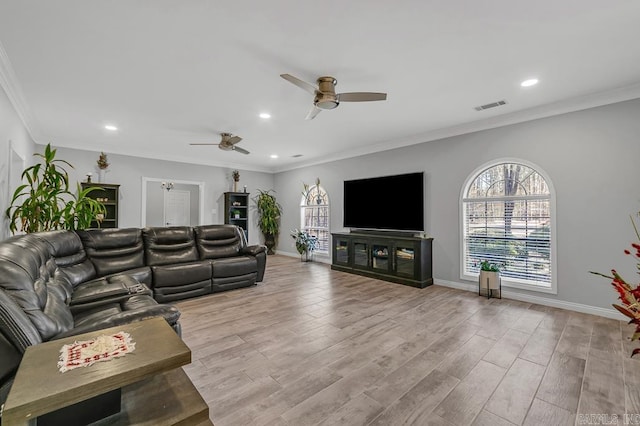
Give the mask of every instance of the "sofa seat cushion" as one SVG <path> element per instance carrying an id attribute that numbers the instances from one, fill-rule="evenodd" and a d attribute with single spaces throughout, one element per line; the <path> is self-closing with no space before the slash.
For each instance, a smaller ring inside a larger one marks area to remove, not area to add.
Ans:
<path id="1" fill-rule="evenodd" d="M 255 257 L 245 256 L 237 256 L 228 258 L 214 259 L 211 261 L 213 266 L 213 278 L 234 277 L 257 272 L 257 262 Z"/>
<path id="2" fill-rule="evenodd" d="M 152 281 L 152 277 L 151 268 L 147 266 L 127 270 L 117 273 L 108 275 L 104 277 L 112 281 L 121 277 L 136 279 L 135 280 L 140 283 L 145 284 L 149 287 L 151 287 Z"/>
<path id="3" fill-rule="evenodd" d="M 119 303 L 110 303 L 112 304 L 103 305 L 98 307 L 94 309 L 84 311 L 78 314 L 74 318 L 74 323 L 75 327 L 84 327 L 91 323 L 95 323 L 103 320 L 107 318 L 121 313 L 122 311 L 121 307 Z"/>
<path id="4" fill-rule="evenodd" d="M 164 287 L 171 287 L 182 284 L 186 284 L 210 280 L 212 273 L 211 263 L 207 261 L 168 265 L 156 266 L 152 266 L 153 283 L 153 288 Z"/>
<path id="5" fill-rule="evenodd" d="M 160 304 L 150 296 L 143 294 L 138 295 L 134 295 L 122 302 L 105 305 L 89 310 L 78 313 L 74 316 L 74 328 L 68 331 L 55 336 L 55 339 L 111 327 L 123 325 L 142 320 L 155 317 L 163 317 L 174 329 L 178 330 L 178 320 L 180 316 L 180 312 L 175 306 L 163 304 Z"/>

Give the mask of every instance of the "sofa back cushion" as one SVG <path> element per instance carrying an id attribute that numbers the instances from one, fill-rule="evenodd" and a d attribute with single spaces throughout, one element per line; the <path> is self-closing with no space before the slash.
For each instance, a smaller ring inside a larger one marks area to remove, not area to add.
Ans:
<path id="1" fill-rule="evenodd" d="M 144 266 L 144 247 L 141 230 L 137 228 L 125 228 L 121 229 L 96 229 L 80 230 L 76 231 L 82 241 L 84 247 L 87 255 L 93 264 L 98 277 L 116 273 Z"/>
<path id="2" fill-rule="evenodd" d="M 193 228 L 185 226 L 178 226 L 174 227 L 146 227 L 142 231 L 144 241 L 146 265 L 151 266 L 190 262 L 198 260 L 198 254 L 194 237 Z"/>
<path id="3" fill-rule="evenodd" d="M 73 289 L 69 280 L 58 268 L 53 257 L 50 256 L 48 244 L 33 234 L 13 237 L 0 243 L 0 286 L 16 303 L 21 308 L 37 331 L 41 339 L 46 341 L 55 335 L 73 328 L 74 324 L 72 315 L 68 306 Z"/>
<path id="4" fill-rule="evenodd" d="M 233 225 L 206 225 L 195 227 L 196 242 L 199 253 L 200 259 L 211 259 L 237 256 L 244 245 L 244 233 L 240 227 Z"/>
<path id="5" fill-rule="evenodd" d="M 79 284 L 96 278 L 96 271 L 94 266 L 87 256 L 79 236 L 75 232 L 71 231 L 60 230 L 58 231 L 49 231 L 36 234 L 38 238 L 43 240 L 48 243 L 50 250 L 50 254 L 55 260 L 56 265 L 65 273 L 74 288 Z"/>

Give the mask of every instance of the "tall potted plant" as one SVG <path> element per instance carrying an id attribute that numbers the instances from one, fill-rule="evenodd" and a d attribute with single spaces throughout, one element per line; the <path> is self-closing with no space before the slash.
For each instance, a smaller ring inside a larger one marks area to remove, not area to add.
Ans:
<path id="1" fill-rule="evenodd" d="M 42 158 L 42 162 L 29 167 L 22 172 L 22 179 L 28 182 L 19 186 L 15 191 L 10 205 L 5 212 L 10 221 L 10 229 L 13 234 L 19 231 L 30 233 L 59 229 L 82 229 L 90 226 L 91 221 L 106 213 L 104 205 L 96 200 L 86 197 L 89 192 L 98 188 L 88 188 L 83 191 L 79 184 L 75 195 L 69 189 L 69 177 L 65 166 L 74 167 L 66 161 L 55 158 L 56 152 L 48 143 L 43 154 L 37 153 L 33 155 Z"/>
<path id="2" fill-rule="evenodd" d="M 258 194 L 253 198 L 258 216 L 258 225 L 264 236 L 265 244 L 267 248 L 267 254 L 275 254 L 275 250 L 276 242 L 279 231 L 282 208 L 276 199 L 271 190 L 266 191 L 258 189 Z"/>

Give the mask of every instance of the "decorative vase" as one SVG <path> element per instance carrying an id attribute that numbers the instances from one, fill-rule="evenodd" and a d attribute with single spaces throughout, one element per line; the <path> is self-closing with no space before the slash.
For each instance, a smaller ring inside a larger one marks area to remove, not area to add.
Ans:
<path id="1" fill-rule="evenodd" d="M 271 234 L 264 234 L 265 241 L 265 245 L 267 248 L 267 254 L 270 255 L 276 254 L 274 249 L 276 244 L 275 239 L 275 235 Z"/>
<path id="2" fill-rule="evenodd" d="M 104 183 L 105 181 L 105 179 L 106 169 L 99 169 L 98 180 L 100 183 Z"/>
<path id="3" fill-rule="evenodd" d="M 308 262 L 312 261 L 312 252 L 311 252 L 308 250 L 307 250 L 302 253 L 301 254 L 301 262 Z"/>
<path id="4" fill-rule="evenodd" d="M 237 192 L 237 189 L 238 181 L 236 181 L 234 180 L 233 192 Z"/>

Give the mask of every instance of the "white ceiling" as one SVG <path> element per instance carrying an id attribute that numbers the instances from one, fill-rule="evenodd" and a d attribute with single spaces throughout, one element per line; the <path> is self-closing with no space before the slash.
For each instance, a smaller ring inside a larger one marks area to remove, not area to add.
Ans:
<path id="1" fill-rule="evenodd" d="M 78 0 L 0 0 L 0 66 L 4 83 L 36 142 L 76 148 L 254 170 L 278 171 L 316 162 L 422 142 L 444 136 L 640 96 L 640 0 L 540 0 L 533 2 L 506 0 L 461 1 L 439 0 L 393 1 L 349 0 L 316 2 L 285 0 L 258 1 Z M 338 79 L 337 92 L 366 91 L 388 92 L 387 102 L 346 103 L 309 121 L 304 120 L 313 97 L 278 76 L 287 72 L 309 82 L 324 74 Z M 191 147 L 189 142 L 217 142 L 222 131 L 242 136 L 241 147 L 251 151 L 250 155 L 222 151 L 215 147 Z M 478 113 L 473 107 L 504 99 L 508 105 Z M 518 84 L 528 77 L 539 77 L 541 84 L 524 90 Z M 114 122 L 121 130 L 111 134 L 102 127 Z M 270 112 L 271 120 L 259 119 L 259 112 Z"/>

